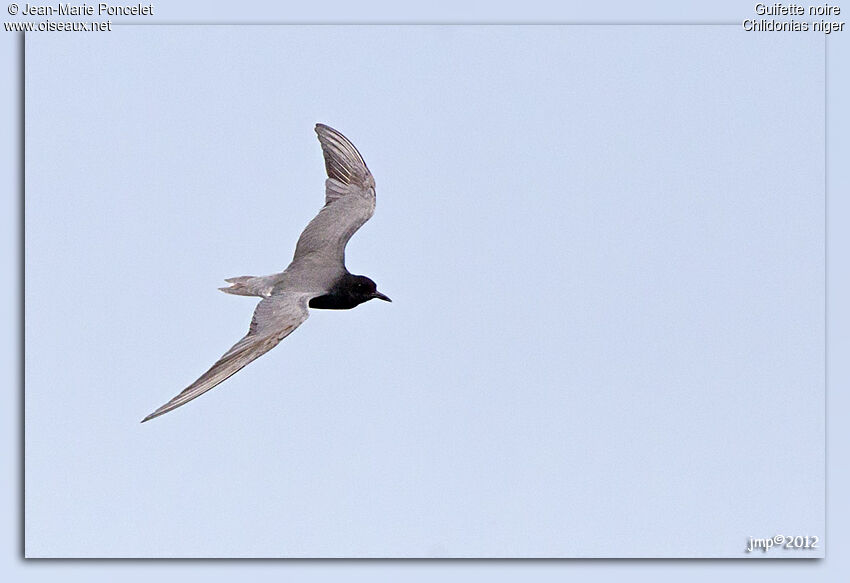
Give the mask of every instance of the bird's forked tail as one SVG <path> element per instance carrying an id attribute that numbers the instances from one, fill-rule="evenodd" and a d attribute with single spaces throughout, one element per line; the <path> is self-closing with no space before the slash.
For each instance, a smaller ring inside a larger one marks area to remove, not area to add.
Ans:
<path id="1" fill-rule="evenodd" d="M 219 288 L 223 292 L 230 294 L 246 296 L 270 297 L 273 286 L 268 277 L 246 276 L 241 276 L 227 279 L 224 280 L 232 285 Z"/>

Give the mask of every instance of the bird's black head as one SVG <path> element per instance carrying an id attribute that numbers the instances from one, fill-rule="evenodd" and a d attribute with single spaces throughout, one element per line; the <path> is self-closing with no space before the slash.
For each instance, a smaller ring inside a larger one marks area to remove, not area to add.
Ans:
<path id="1" fill-rule="evenodd" d="M 337 283 L 326 295 L 311 299 L 309 303 L 310 308 L 325 309 L 351 309 L 362 303 L 375 298 L 390 302 L 390 298 L 378 291 L 375 282 L 365 276 L 346 274 Z"/>
<path id="2" fill-rule="evenodd" d="M 377 291 L 377 286 L 375 282 L 368 277 L 356 275 L 348 276 L 346 283 L 352 295 L 357 297 L 362 298 L 361 303 L 375 298 L 391 302 L 390 298 Z"/>

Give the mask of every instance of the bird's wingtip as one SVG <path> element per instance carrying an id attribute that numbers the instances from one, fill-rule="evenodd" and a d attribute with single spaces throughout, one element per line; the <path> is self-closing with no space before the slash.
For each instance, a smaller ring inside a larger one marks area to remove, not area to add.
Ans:
<path id="1" fill-rule="evenodd" d="M 314 127 L 314 131 L 319 135 L 321 135 L 324 133 L 340 133 L 332 127 L 328 125 L 323 123 L 317 122 Z"/>

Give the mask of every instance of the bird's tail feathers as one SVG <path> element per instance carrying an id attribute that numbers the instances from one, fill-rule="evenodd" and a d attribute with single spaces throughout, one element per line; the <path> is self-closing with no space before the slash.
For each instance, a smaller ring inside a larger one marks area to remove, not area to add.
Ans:
<path id="1" fill-rule="evenodd" d="M 246 296 L 250 296 L 269 297 L 273 287 L 269 281 L 268 277 L 247 276 L 233 277 L 224 280 L 232 285 L 219 288 L 223 292 L 230 294 Z"/>

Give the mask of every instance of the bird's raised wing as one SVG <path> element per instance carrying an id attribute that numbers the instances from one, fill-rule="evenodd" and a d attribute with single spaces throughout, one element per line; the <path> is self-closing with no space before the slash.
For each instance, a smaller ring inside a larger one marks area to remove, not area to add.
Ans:
<path id="1" fill-rule="evenodd" d="M 142 420 L 144 422 L 164 414 L 192 400 L 213 388 L 274 347 L 307 319 L 310 294 L 284 293 L 264 299 L 257 304 L 248 333 L 219 359 L 210 369 L 175 397 Z"/>
<path id="2" fill-rule="evenodd" d="M 349 140 L 337 131 L 323 124 L 317 124 L 315 129 L 322 147 L 327 174 L 325 206 L 303 231 L 298 241 L 293 262 L 316 252 L 343 265 L 345 247 L 352 235 L 373 215 L 375 206 L 375 182 L 361 155 Z"/>

